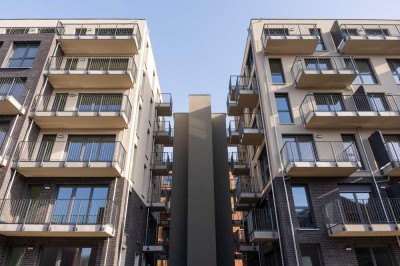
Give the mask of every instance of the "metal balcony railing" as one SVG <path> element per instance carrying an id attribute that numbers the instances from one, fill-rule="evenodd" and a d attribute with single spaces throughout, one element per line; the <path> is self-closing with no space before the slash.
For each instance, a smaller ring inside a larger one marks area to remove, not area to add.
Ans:
<path id="1" fill-rule="evenodd" d="M 230 137 L 231 139 L 232 135 L 240 133 L 238 131 L 238 121 L 232 120 L 230 122 L 229 120 L 229 125 L 227 131 L 229 139 Z"/>
<path id="2" fill-rule="evenodd" d="M 112 200 L 102 199 L 94 199 L 90 200 L 80 199 L 9 199 L 0 201 L 0 218 L 1 224 L 36 224 L 81 225 L 104 225 L 109 224 L 114 226 L 117 215 L 117 210 L 116 205 Z"/>
<path id="3" fill-rule="evenodd" d="M 324 74 L 324 71 L 332 71 L 339 74 L 339 71 L 349 71 L 356 72 L 357 68 L 355 63 L 353 57 L 347 56 L 348 57 L 340 56 L 301 56 L 296 58 L 291 69 L 291 72 L 294 80 L 297 82 L 302 74 L 307 71 L 311 71 L 320 73 Z"/>
<path id="4" fill-rule="evenodd" d="M 154 165 L 160 166 L 162 165 L 169 166 L 172 164 L 173 160 L 173 153 L 171 152 L 154 152 L 152 153 L 151 164 Z"/>
<path id="5" fill-rule="evenodd" d="M 400 38 L 400 24 L 341 24 L 340 27 L 344 40 L 351 39 L 355 37 L 359 38 L 360 37 L 367 39 L 371 38 L 375 39 L 378 37 L 385 39 L 388 37 L 395 37 Z"/>
<path id="6" fill-rule="evenodd" d="M 393 162 L 399 163 L 400 161 L 400 142 L 389 141 L 391 142 L 387 142 L 384 144 L 387 151 L 389 155 L 390 161 Z"/>
<path id="7" fill-rule="evenodd" d="M 153 203 L 168 202 L 169 200 L 170 193 L 172 186 L 172 176 L 154 176 L 149 187 L 149 193 L 148 202 Z"/>
<path id="8" fill-rule="evenodd" d="M 77 97 L 73 94 L 57 94 L 55 95 L 36 95 L 32 108 L 32 112 L 53 112 L 57 113 L 62 112 L 74 112 L 78 113 L 83 112 L 94 112 L 99 113 L 106 112 L 125 113 L 129 121 L 132 110 L 132 106 L 128 96 L 120 94 L 81 94 Z"/>
<path id="9" fill-rule="evenodd" d="M 173 127 L 172 129 L 170 121 L 155 121 L 154 126 L 154 133 L 163 133 L 168 134 L 168 136 L 172 137 L 173 135 Z"/>
<path id="10" fill-rule="evenodd" d="M 360 164 L 360 158 L 355 142 L 327 141 L 287 141 L 283 146 L 280 152 L 285 169 L 289 164 L 299 162 L 330 162 L 334 163 L 343 162 L 354 162 Z"/>
<path id="11" fill-rule="evenodd" d="M 264 24 L 263 29 L 262 35 L 262 39 L 265 48 L 265 42 L 270 38 L 275 36 L 284 38 L 285 39 L 289 37 L 296 37 L 301 38 L 310 37 L 319 38 L 317 29 L 316 24 L 278 24 L 272 23 L 274 24 L 268 23 L 270 24 Z"/>
<path id="12" fill-rule="evenodd" d="M 232 215 L 232 221 L 237 224 L 239 223 L 243 223 L 244 218 L 243 213 L 244 212 L 238 211 L 237 212 L 233 212 Z"/>
<path id="13" fill-rule="evenodd" d="M 238 245 L 242 244 L 246 244 L 247 243 L 246 239 L 246 235 L 244 230 L 242 229 L 238 229 L 238 230 L 234 232 L 234 243 Z"/>
<path id="14" fill-rule="evenodd" d="M 111 37 L 117 39 L 123 37 L 127 37 L 132 38 L 136 37 L 140 49 L 141 39 L 141 35 L 139 27 L 137 23 L 112 23 L 90 24 L 82 24 L 64 23 L 58 22 L 58 35 L 62 37 L 68 36 L 72 37 L 76 37 L 77 39 L 90 37 L 97 38 L 106 36 L 107 37 Z"/>
<path id="15" fill-rule="evenodd" d="M 260 186 L 256 177 L 248 176 L 238 176 L 238 177 L 235 184 L 236 192 L 238 195 L 239 197 L 240 193 L 257 193 L 261 192 L 261 190 Z"/>
<path id="16" fill-rule="evenodd" d="M 26 107 L 27 96 L 28 98 L 30 91 L 25 85 L 25 82 L 19 78 L 0 78 L 0 99 L 5 98 L 3 99 L 8 99 L 9 97 L 13 97 L 23 106 L 21 107 Z"/>
<path id="17" fill-rule="evenodd" d="M 247 232 L 250 236 L 251 235 L 256 231 L 268 231 L 277 232 L 277 228 L 275 218 L 275 213 L 272 206 L 274 206 L 269 202 L 267 207 L 261 208 L 252 209 L 247 215 L 245 219 L 247 227 L 246 226 Z"/>
<path id="18" fill-rule="evenodd" d="M 237 127 L 240 134 L 241 135 L 243 134 L 243 130 L 249 128 L 258 129 L 262 130 L 263 128 L 262 119 L 260 111 L 256 111 L 252 112 L 245 112 L 240 116 Z"/>
<path id="19" fill-rule="evenodd" d="M 237 100 L 241 90 L 248 90 L 252 91 L 256 94 L 258 94 L 258 86 L 257 81 L 254 77 L 246 76 L 232 75 L 230 76 L 229 85 L 229 89 L 230 93 L 234 93 L 235 95 L 235 99 Z"/>
<path id="20" fill-rule="evenodd" d="M 250 160 L 248 158 L 248 153 L 246 152 L 229 152 L 228 155 L 228 161 L 231 166 L 236 165 L 245 165 L 249 166 L 249 162 Z"/>
<path id="21" fill-rule="evenodd" d="M 11 158 L 14 147 L 15 149 L 16 144 L 16 140 L 14 139 L 6 132 L 2 130 L 0 130 L 0 155 L 4 161 L 5 158 L 7 160 Z"/>
<path id="22" fill-rule="evenodd" d="M 159 104 L 170 104 L 172 109 L 172 94 L 170 93 L 159 93 L 157 94 L 156 94 L 155 98 L 155 102 Z"/>
<path id="23" fill-rule="evenodd" d="M 370 111 L 377 112 L 386 112 L 390 111 L 400 113 L 400 95 L 379 94 L 359 95 L 321 94 L 314 95 L 310 92 L 304 99 L 300 106 L 300 111 L 303 123 L 305 124 L 310 115 L 311 115 L 315 112 L 366 112 Z"/>
<path id="24" fill-rule="evenodd" d="M 97 162 L 107 162 L 112 164 L 116 163 L 123 171 L 125 164 L 126 151 L 121 142 L 97 142 L 75 141 L 44 141 L 40 142 L 30 141 L 21 141 L 18 145 L 14 158 L 14 161 L 18 164 L 21 162 L 65 162 L 63 163 L 72 162 L 82 162 L 86 163 Z"/>
<path id="25" fill-rule="evenodd" d="M 99 71 L 103 73 L 110 73 L 123 71 L 127 73 L 129 72 L 132 73 L 132 77 L 135 79 L 137 72 L 137 67 L 135 61 L 133 57 L 85 57 L 55 56 L 51 56 L 48 60 L 46 69 L 51 73 L 51 71 L 65 71 L 67 74 L 75 72 L 79 73 L 83 72 L 85 74 L 95 73 Z"/>
<path id="26" fill-rule="evenodd" d="M 400 222 L 400 199 L 396 198 L 388 198 L 380 199 L 376 198 L 353 200 L 342 198 L 326 203 L 322 208 L 327 228 L 330 228 L 336 225 L 357 224 L 394 224 L 397 226 Z"/>
<path id="27" fill-rule="evenodd" d="M 57 32 L 57 28 L 55 27 L 37 27 L 31 26 L 33 27 L 0 27 L 0 34 L 54 34 Z"/>

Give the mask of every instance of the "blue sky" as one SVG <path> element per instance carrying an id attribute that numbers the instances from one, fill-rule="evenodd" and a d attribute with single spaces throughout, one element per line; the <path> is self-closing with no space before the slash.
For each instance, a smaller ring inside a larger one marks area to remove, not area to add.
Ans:
<path id="1" fill-rule="evenodd" d="M 228 89 L 228 81 L 229 75 L 236 74 L 240 71 L 248 25 L 251 18 L 386 18 L 400 19 L 400 0 L 327 0 L 211 0 L 108 0 L 62 0 L 3 0 L 0 18 L 144 18 L 148 20 L 153 48 L 155 53 L 162 90 L 173 94 L 175 112 L 184 112 L 188 110 L 188 94 L 203 93 L 212 93 L 213 112 L 226 112 L 226 96 Z"/>

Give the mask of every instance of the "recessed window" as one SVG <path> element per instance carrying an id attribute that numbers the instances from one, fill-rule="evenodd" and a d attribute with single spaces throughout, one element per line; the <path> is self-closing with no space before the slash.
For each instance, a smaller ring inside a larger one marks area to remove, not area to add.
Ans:
<path id="1" fill-rule="evenodd" d="M 400 59 L 391 59 L 387 61 L 391 70 L 393 76 L 395 80 L 396 84 L 400 84 Z"/>
<path id="2" fill-rule="evenodd" d="M 39 45 L 38 43 L 15 43 L 13 47 L 13 50 L 9 59 L 8 67 L 11 68 L 27 68 L 31 67 L 36 56 L 38 51 Z"/>
<path id="3" fill-rule="evenodd" d="M 286 94 L 276 94 L 275 96 L 276 100 L 276 104 L 279 118 L 280 123 L 293 123 L 293 119 L 291 111 L 290 103 L 289 102 L 288 95 Z"/>
<path id="4" fill-rule="evenodd" d="M 375 247 L 371 248 L 367 247 L 368 248 L 355 248 L 358 264 L 359 266 L 382 265 L 388 266 L 392 266 L 394 265 L 391 254 L 389 248 L 383 247 Z"/>
<path id="5" fill-rule="evenodd" d="M 302 265 L 305 266 L 322 266 L 322 260 L 319 247 L 318 245 L 307 245 L 301 244 L 300 247 L 301 256 L 302 260 Z"/>
<path id="6" fill-rule="evenodd" d="M 359 73 L 353 83 L 356 84 L 377 84 L 377 78 L 376 78 L 371 65 L 368 59 L 354 59 L 354 61 L 357 67 Z"/>
<path id="7" fill-rule="evenodd" d="M 293 202 L 294 200 L 295 211 L 298 221 L 300 228 L 314 228 L 315 226 L 312 217 L 311 207 L 310 206 L 308 193 L 307 188 L 306 186 L 292 186 Z"/>
<path id="8" fill-rule="evenodd" d="M 13 247 L 10 253 L 7 263 L 8 266 L 17 266 L 22 265 L 22 263 L 24 256 L 25 251 L 25 247 Z"/>
<path id="9" fill-rule="evenodd" d="M 310 29 L 310 34 L 313 35 L 317 35 L 319 37 L 319 41 L 318 43 L 315 51 L 325 51 L 326 49 L 326 47 L 323 41 L 322 36 L 321 30 L 318 28 L 314 28 Z"/>
<path id="10" fill-rule="evenodd" d="M 91 247 L 45 247 L 42 249 L 41 256 L 39 266 L 56 265 L 86 265 L 91 266 L 96 264 L 96 249 Z"/>
<path id="11" fill-rule="evenodd" d="M 283 84 L 285 83 L 284 72 L 283 74 L 282 64 L 280 59 L 269 59 L 269 61 L 271 72 L 272 83 L 275 84 Z"/>

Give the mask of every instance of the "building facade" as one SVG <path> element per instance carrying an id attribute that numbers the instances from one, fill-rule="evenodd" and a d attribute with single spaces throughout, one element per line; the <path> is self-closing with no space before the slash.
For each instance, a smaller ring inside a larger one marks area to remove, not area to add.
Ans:
<path id="1" fill-rule="evenodd" d="M 160 163 L 172 163 L 164 155 L 164 147 L 172 144 L 172 130 L 165 117 L 172 115 L 172 95 L 161 93 L 159 81 L 146 21 L 127 19 L 109 20 L 0 20 L 0 126 L 1 166 L 0 173 L 2 198 L 0 213 L 0 265 L 152 265 L 163 263 L 166 258 L 158 257 L 146 247 L 157 244 L 164 234 L 159 230 L 162 218 L 169 220 L 167 203 L 171 188 L 170 171 L 159 171 L 157 175 L 153 170 Z M 161 242 L 162 247 L 167 246 L 168 242 Z"/>
<path id="2" fill-rule="evenodd" d="M 227 102 L 228 115 L 232 117 L 227 136 L 232 149 L 229 158 L 232 176 L 233 226 L 236 264 L 248 265 L 400 265 L 400 254 L 398 222 L 400 217 L 399 196 L 400 115 L 398 90 L 400 73 L 400 22 L 385 20 L 283 20 L 253 19 L 250 23 L 241 71 L 238 76 L 231 76 Z"/>

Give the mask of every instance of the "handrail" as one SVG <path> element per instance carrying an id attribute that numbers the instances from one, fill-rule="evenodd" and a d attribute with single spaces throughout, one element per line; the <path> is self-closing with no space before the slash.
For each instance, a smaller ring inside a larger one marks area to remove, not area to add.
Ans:
<path id="1" fill-rule="evenodd" d="M 149 194 L 148 199 L 147 199 L 149 203 L 168 203 L 170 194 L 171 186 L 166 187 L 163 182 L 164 182 L 164 176 L 154 176 L 149 187 Z"/>
<path id="2" fill-rule="evenodd" d="M 3 98 L 8 99 L 9 97 L 13 97 L 23 106 L 21 107 L 26 107 L 27 105 L 27 99 L 30 93 L 30 90 L 25 86 L 25 82 L 22 79 L 18 78 L 0 78 L 0 98 Z"/>
<path id="3" fill-rule="evenodd" d="M 277 232 L 277 226 L 275 220 L 275 215 L 273 207 L 272 209 L 273 204 L 269 199 L 266 207 L 262 208 L 255 208 L 251 210 L 250 211 L 247 215 L 245 219 L 247 223 L 247 228 L 246 228 L 249 235 L 251 235 L 256 231 L 268 231 Z"/>
<path id="4" fill-rule="evenodd" d="M 153 152 L 152 155 L 151 160 L 151 164 L 154 165 L 165 165 L 170 166 L 173 161 L 173 153 L 171 152 Z"/>
<path id="5" fill-rule="evenodd" d="M 349 39 L 362 37 L 366 39 L 374 39 L 379 38 L 386 39 L 389 37 L 395 37 L 400 38 L 400 24 L 340 24 L 340 28 L 342 36 L 345 41 Z"/>
<path id="6" fill-rule="evenodd" d="M 47 162 L 83 162 L 87 163 L 94 162 L 105 162 L 118 164 L 123 171 L 125 164 L 126 151 L 121 142 L 117 141 L 113 142 L 65 141 L 20 141 L 18 144 L 14 158 L 14 162 L 18 164 L 21 162 L 38 162 L 42 163 Z"/>
<path id="7" fill-rule="evenodd" d="M 248 153 L 246 152 L 229 152 L 228 155 L 228 161 L 230 164 L 231 165 L 249 165 Z"/>
<path id="8" fill-rule="evenodd" d="M 236 181 L 235 186 L 238 197 L 240 197 L 240 193 L 260 193 L 261 191 L 261 189 L 258 182 L 258 178 L 251 176 L 238 176 L 237 180 Z"/>
<path id="9" fill-rule="evenodd" d="M 34 26 L 30 26 L 28 27 L 0 27 L 0 34 L 54 34 L 58 32 L 58 28 L 56 27 L 52 27 Z"/>

